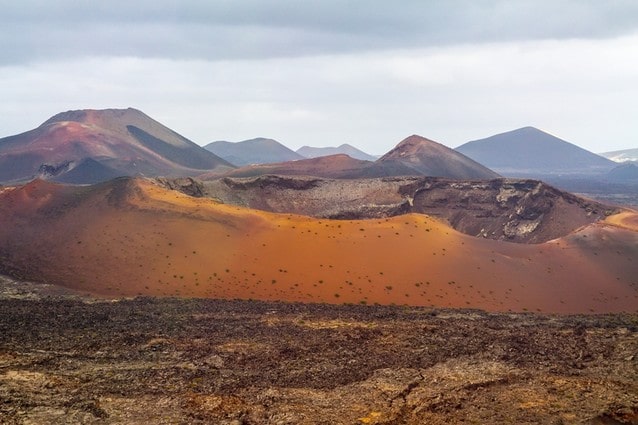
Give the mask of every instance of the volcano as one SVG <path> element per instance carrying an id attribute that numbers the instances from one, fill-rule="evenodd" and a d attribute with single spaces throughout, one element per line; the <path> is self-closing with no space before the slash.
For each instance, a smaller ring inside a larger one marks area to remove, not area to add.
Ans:
<path id="1" fill-rule="evenodd" d="M 136 109 L 79 110 L 64 112 L 54 116 L 35 129 L 21 134 L 0 139 L 0 182 L 21 182 L 37 177 L 74 183 L 93 183 L 118 176 L 158 176 L 162 175 L 177 176 L 194 175 L 213 170 L 230 170 L 234 166 L 163 125 Z M 71 173 L 75 168 L 81 166 L 81 170 Z"/>
<path id="2" fill-rule="evenodd" d="M 389 175 L 403 174 L 403 170 L 396 174 L 395 170 L 401 170 L 407 167 L 412 169 L 418 174 L 433 177 L 441 177 L 455 179 L 491 179 L 500 177 L 497 173 L 460 153 L 441 144 L 417 135 L 413 135 L 403 140 L 393 149 L 379 159 L 375 164 L 386 170 Z"/>
<path id="3" fill-rule="evenodd" d="M 394 304 L 483 309 L 491 311 L 596 312 L 636 311 L 638 307 L 638 223 L 636 212 L 626 211 L 587 225 L 551 241 L 531 245 L 479 238 L 460 233 L 443 221 L 424 214 L 408 214 L 382 219 L 356 220 L 330 220 L 290 214 L 276 214 L 220 203 L 212 199 L 191 197 L 141 178 L 121 178 L 92 186 L 66 186 L 40 180 L 0 193 L 0 272 L 18 278 L 72 288 L 79 291 L 110 296 L 134 296 L 139 295 L 271 300 L 300 302 Z"/>
<path id="4" fill-rule="evenodd" d="M 533 127 L 525 127 L 519 129 L 499 134 L 483 139 L 472 141 L 459 146 L 456 150 L 502 174 L 509 177 L 522 177 L 541 178 L 548 175 L 587 175 L 605 173 L 609 171 L 617 165 L 613 161 L 593 153 L 543 131 Z"/>

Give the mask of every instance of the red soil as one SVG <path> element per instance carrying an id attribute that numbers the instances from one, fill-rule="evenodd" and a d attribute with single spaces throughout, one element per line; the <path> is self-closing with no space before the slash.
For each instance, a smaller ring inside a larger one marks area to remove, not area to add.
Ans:
<path id="1" fill-rule="evenodd" d="M 476 238 L 459 233 L 429 216 L 414 214 L 379 220 L 337 221 L 315 219 L 302 216 L 275 214 L 220 204 L 208 199 L 194 198 L 156 186 L 148 181 L 122 179 L 89 188 L 72 188 L 37 182 L 0 195 L 0 265 L 13 275 L 108 296 L 129 296 L 140 295 L 251 299 L 339 303 L 371 303 L 479 308 L 492 311 L 597 312 L 638 311 L 638 231 L 604 223 L 588 226 L 567 237 L 538 245 L 524 245 Z M 636 220 L 636 213 L 627 213 L 626 220 Z"/>
<path id="2" fill-rule="evenodd" d="M 269 174 L 284 175 L 302 175 L 315 176 L 329 178 L 344 178 L 355 177 L 365 172 L 366 168 L 370 167 L 372 163 L 368 161 L 354 159 L 344 154 L 335 154 L 321 157 L 268 164 L 249 165 L 225 173 L 224 176 L 235 177 L 257 176 Z M 210 180 L 218 178 L 221 174 L 217 171 L 204 174 L 197 177 L 204 180 Z"/>

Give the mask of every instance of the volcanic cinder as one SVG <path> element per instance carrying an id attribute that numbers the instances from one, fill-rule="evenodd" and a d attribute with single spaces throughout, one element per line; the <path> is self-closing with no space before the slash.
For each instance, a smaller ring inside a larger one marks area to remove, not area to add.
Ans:
<path id="1" fill-rule="evenodd" d="M 630 210 L 583 227 L 560 238 L 539 244 L 519 244 L 473 237 L 458 232 L 444 222 L 427 215 L 412 213 L 395 217 L 361 220 L 330 220 L 290 214 L 277 214 L 220 203 L 206 198 L 194 198 L 143 179 L 122 178 L 95 186 L 71 187 L 39 181 L 0 194 L 0 261 L 4 273 L 40 282 L 52 283 L 91 293 L 113 296 L 144 295 L 274 300 L 335 303 L 400 304 L 449 307 L 471 307 L 494 311 L 592 312 L 635 311 L 638 307 L 638 238 L 636 213 Z"/>

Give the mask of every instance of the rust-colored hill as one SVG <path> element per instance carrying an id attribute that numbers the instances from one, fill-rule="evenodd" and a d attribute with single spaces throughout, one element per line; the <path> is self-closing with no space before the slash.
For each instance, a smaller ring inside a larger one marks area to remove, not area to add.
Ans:
<path id="1" fill-rule="evenodd" d="M 0 139 L 0 182 L 29 180 L 36 176 L 73 183 L 93 183 L 119 176 L 145 175 L 150 176 L 169 175 L 173 176 L 196 175 L 206 170 L 221 169 L 226 170 L 234 168 L 230 164 L 137 110 L 130 108 L 126 109 L 88 110 L 67 111 L 54 116 L 35 129 L 21 134 Z M 72 171 L 79 166 L 80 170 Z"/>
<path id="2" fill-rule="evenodd" d="M 404 175 L 401 170 L 406 166 L 415 170 L 414 174 L 455 179 L 491 179 L 500 177 L 497 173 L 462 154 L 441 144 L 417 135 L 412 135 L 402 141 L 393 149 L 380 158 L 374 165 L 388 170 L 387 175 Z M 398 167 L 398 172 L 390 171 Z"/>
<path id="3" fill-rule="evenodd" d="M 284 162 L 269 164 L 258 164 L 245 166 L 228 172 L 224 175 L 230 177 L 251 177 L 271 174 L 282 175 L 307 176 L 314 176 L 328 178 L 356 178 L 364 175 L 372 163 L 368 161 L 354 159 L 344 154 L 337 154 L 328 156 Z M 201 175 L 199 177 L 205 180 L 215 179 L 220 177 L 219 173 L 214 172 Z"/>
<path id="4" fill-rule="evenodd" d="M 463 235 L 442 222 L 424 215 L 412 214 L 385 219 L 338 221 L 270 213 L 221 204 L 205 198 L 195 198 L 158 186 L 150 181 L 125 178 L 89 187 L 67 187 L 40 181 L 0 193 L 0 263 L 4 274 L 110 296 L 154 295 L 223 298 L 245 298 L 310 302 L 403 304 L 478 308 L 495 311 L 594 312 L 633 311 L 638 310 L 638 236 L 634 211 L 585 227 L 561 239 L 538 245 L 514 244 Z"/>

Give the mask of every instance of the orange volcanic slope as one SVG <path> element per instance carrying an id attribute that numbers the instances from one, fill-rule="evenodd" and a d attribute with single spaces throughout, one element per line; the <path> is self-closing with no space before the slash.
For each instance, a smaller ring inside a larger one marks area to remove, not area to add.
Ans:
<path id="1" fill-rule="evenodd" d="M 448 307 L 469 307 L 497 311 L 590 312 L 637 311 L 638 302 L 638 232 L 606 222 L 589 226 L 566 238 L 539 245 L 523 245 L 469 237 L 428 216 L 414 214 L 381 220 L 343 221 L 318 220 L 302 216 L 274 214 L 215 203 L 208 199 L 194 198 L 159 187 L 146 180 L 120 179 L 91 187 L 66 187 L 40 181 L 0 194 L 0 263 L 5 273 L 109 296 L 155 295 L 300 301 L 305 302 L 403 304 Z M 631 222 L 628 212 L 622 222 Z"/>

